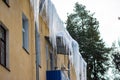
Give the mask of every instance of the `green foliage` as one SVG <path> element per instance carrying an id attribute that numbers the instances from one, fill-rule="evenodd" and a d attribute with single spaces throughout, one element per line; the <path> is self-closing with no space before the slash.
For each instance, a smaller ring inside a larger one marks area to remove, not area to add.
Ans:
<path id="1" fill-rule="evenodd" d="M 113 58 L 114 65 L 115 63 L 115 67 L 120 73 L 120 47 L 119 49 L 120 45 L 120 40 L 118 40 L 118 43 L 119 47 L 116 47 L 116 44 L 114 42 L 112 46 L 112 52 L 113 50 L 112 54 Z"/>
<path id="2" fill-rule="evenodd" d="M 115 64 L 116 70 L 117 68 L 120 72 L 120 52 L 116 52 L 118 53 L 113 54 L 114 58 L 113 60 Z"/>
<path id="3" fill-rule="evenodd" d="M 106 48 L 104 43 L 102 39 L 100 39 L 100 33 L 98 29 L 99 27 L 99 23 L 96 18 L 93 17 L 94 14 L 90 14 L 90 11 L 86 10 L 86 7 L 84 5 L 76 3 L 75 6 L 74 11 L 75 12 L 70 14 L 69 13 L 68 18 L 66 22 L 67 26 L 67 29 L 72 37 L 77 41 L 80 47 L 80 50 L 79 50 L 81 54 L 82 54 L 84 58 L 87 63 L 87 76 L 88 80 L 98 80 L 102 79 L 103 80 L 101 77 L 103 74 L 104 76 L 104 74 L 107 69 L 104 65 L 108 65 L 104 63 L 108 60 L 106 52 L 107 53 L 111 50 L 108 48 Z"/>
<path id="4" fill-rule="evenodd" d="M 114 75 L 113 79 L 115 80 L 119 80 L 120 78 L 120 50 L 119 43 L 116 43 L 116 41 L 112 43 L 112 48 L 111 46 L 112 50 L 110 52 L 111 62 L 110 60 L 111 66 L 110 64 L 112 71 L 112 75 Z"/>

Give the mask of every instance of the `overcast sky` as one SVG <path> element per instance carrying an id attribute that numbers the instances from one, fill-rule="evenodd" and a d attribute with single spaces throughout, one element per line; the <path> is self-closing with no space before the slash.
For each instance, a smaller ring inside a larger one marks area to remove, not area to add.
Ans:
<path id="1" fill-rule="evenodd" d="M 67 18 L 67 13 L 71 13 L 73 10 L 73 9 L 75 2 L 79 2 L 81 4 L 85 5 L 87 10 L 90 10 L 91 13 L 94 13 L 95 11 L 95 16 L 93 17 L 96 17 L 100 23 L 100 28 L 99 28 L 101 35 L 101 36 L 105 42 L 107 44 L 105 45 L 111 46 L 112 42 L 119 39 L 117 38 L 120 38 L 120 20 L 118 20 L 118 18 L 120 15 L 120 0 L 52 0 L 57 10 L 59 17 L 60 15 L 60 17 L 62 21 L 63 19 L 64 23 Z"/>

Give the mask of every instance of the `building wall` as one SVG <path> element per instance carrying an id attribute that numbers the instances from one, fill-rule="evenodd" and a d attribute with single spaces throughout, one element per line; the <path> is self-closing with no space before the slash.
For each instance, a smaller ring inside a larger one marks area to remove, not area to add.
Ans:
<path id="1" fill-rule="evenodd" d="M 36 80 L 36 59 L 35 42 L 35 27 L 33 10 L 30 4 L 30 0 L 9 0 L 9 7 L 1 0 L 0 1 L 0 23 L 4 24 L 8 31 L 9 38 L 8 41 L 8 48 L 9 58 L 8 56 L 9 61 L 9 65 L 8 69 L 7 69 L 1 65 L 0 66 L 0 80 Z M 54 63 L 54 67 L 58 67 L 58 69 L 61 69 L 61 66 L 64 64 L 67 68 L 68 66 L 68 62 L 69 60 L 67 55 L 59 54 L 57 55 L 53 49 L 50 43 L 45 38 L 45 36 L 49 36 L 49 29 L 47 23 L 43 20 L 41 16 L 39 16 L 39 24 L 40 42 L 40 62 L 39 73 L 40 80 L 46 80 L 46 70 L 51 70 L 50 63 L 50 56 L 48 56 L 48 63 L 46 60 L 47 55 L 46 54 L 46 45 L 48 45 L 49 54 L 51 51 L 54 55 L 55 62 Z M 22 14 L 23 12 L 28 19 L 29 23 L 29 49 L 27 53 L 22 46 Z M 70 70 L 71 76 L 71 80 L 76 80 L 75 72 L 73 66 L 71 66 Z M 68 73 L 66 70 L 65 72 L 66 76 Z"/>
<path id="2" fill-rule="evenodd" d="M 47 58 L 46 53 L 46 45 L 48 45 L 48 49 L 50 49 L 50 46 L 48 42 L 46 41 L 45 36 L 49 36 L 49 31 L 48 27 L 46 23 L 42 18 L 43 17 L 39 16 L 39 26 L 40 38 L 40 42 L 41 46 L 40 44 L 41 50 L 40 48 L 41 52 L 40 54 L 41 54 L 40 58 L 41 64 L 40 65 L 41 67 L 39 71 L 40 71 L 40 80 L 46 80 L 46 75 L 47 65 L 46 56 Z M 47 67 L 50 68 L 50 66 Z M 49 64 L 50 64 L 50 63 L 49 62 Z"/>
<path id="3" fill-rule="evenodd" d="M 58 54 L 57 57 L 57 65 L 58 69 L 63 71 L 65 74 L 67 78 L 68 76 L 68 64 L 69 58 L 68 60 L 68 55 Z"/>
<path id="4" fill-rule="evenodd" d="M 8 31 L 9 35 L 8 45 L 9 51 L 9 68 L 7 68 L 11 71 L 9 71 L 1 65 L 0 66 L 0 80 L 35 80 L 35 70 L 36 72 L 35 67 L 35 38 L 34 34 L 35 34 L 34 30 L 35 31 L 34 27 L 33 14 L 32 14 L 29 0 L 9 0 L 9 3 L 10 7 L 9 7 L 1 0 L 0 1 L 0 21 L 3 25 L 4 24 Z M 28 19 L 29 23 L 29 49 L 28 53 L 23 49 L 22 44 L 22 13 L 24 13 Z"/>
<path id="5" fill-rule="evenodd" d="M 77 80 L 75 70 L 73 65 L 71 63 L 70 70 L 70 76 L 71 80 Z"/>

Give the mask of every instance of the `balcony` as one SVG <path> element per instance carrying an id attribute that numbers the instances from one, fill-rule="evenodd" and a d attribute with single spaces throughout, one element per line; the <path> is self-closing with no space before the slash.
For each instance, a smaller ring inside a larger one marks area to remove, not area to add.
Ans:
<path id="1" fill-rule="evenodd" d="M 62 70 L 53 70 L 51 71 L 46 71 L 46 80 L 69 80 L 67 76 L 66 76 Z"/>

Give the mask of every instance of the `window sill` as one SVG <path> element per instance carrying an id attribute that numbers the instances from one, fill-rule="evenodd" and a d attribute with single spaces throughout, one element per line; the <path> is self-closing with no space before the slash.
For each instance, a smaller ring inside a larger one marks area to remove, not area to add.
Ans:
<path id="1" fill-rule="evenodd" d="M 9 7 L 10 7 L 9 3 L 7 3 L 7 2 L 3 0 L 4 3 Z"/>
<path id="2" fill-rule="evenodd" d="M 10 72 L 10 69 L 5 66 L 2 64 L 0 64 L 0 65 Z"/>
<path id="3" fill-rule="evenodd" d="M 28 51 L 29 50 L 26 50 L 23 46 L 24 51 L 28 54 L 30 55 Z"/>

